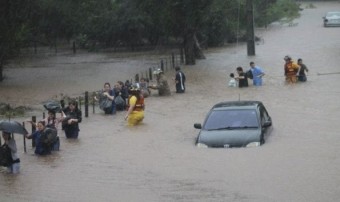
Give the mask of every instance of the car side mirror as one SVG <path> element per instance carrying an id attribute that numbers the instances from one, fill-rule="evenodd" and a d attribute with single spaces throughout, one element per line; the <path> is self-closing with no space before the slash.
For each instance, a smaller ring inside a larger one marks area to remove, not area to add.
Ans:
<path id="1" fill-rule="evenodd" d="M 203 126 L 199 123 L 195 123 L 194 126 L 194 128 L 199 129 L 203 128 L 201 127 Z"/>
<path id="2" fill-rule="evenodd" d="M 270 121 L 266 121 L 263 125 L 263 127 L 268 127 L 272 125 L 272 122 Z"/>

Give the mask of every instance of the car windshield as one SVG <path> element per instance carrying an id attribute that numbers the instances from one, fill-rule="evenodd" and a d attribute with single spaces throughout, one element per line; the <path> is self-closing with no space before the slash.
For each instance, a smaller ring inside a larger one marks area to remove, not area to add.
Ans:
<path id="1" fill-rule="evenodd" d="M 205 123 L 204 128 L 206 130 L 224 130 L 245 129 L 249 129 L 258 128 L 258 120 L 256 115 L 256 111 L 253 109 L 247 109 L 243 110 L 215 110 L 211 112 Z"/>
<path id="2" fill-rule="evenodd" d="M 327 13 L 326 17 L 340 17 L 340 12 L 330 12 L 328 13 Z"/>

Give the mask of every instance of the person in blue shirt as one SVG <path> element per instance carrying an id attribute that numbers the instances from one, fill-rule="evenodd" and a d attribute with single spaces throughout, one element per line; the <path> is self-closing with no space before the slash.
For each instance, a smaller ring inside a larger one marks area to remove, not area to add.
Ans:
<path id="1" fill-rule="evenodd" d="M 45 134 L 44 135 L 45 127 L 45 122 L 43 121 L 39 121 L 37 124 L 37 131 L 36 131 L 31 134 L 27 134 L 25 137 L 29 139 L 33 139 L 33 140 L 35 143 L 35 154 L 40 155 L 44 155 L 51 154 L 51 146 L 48 145 L 43 143 L 43 139 Z"/>
<path id="2" fill-rule="evenodd" d="M 256 66 L 254 62 L 250 62 L 251 71 L 253 75 L 253 85 L 256 86 L 262 86 L 262 77 L 265 75 L 262 69 L 258 66 Z"/>

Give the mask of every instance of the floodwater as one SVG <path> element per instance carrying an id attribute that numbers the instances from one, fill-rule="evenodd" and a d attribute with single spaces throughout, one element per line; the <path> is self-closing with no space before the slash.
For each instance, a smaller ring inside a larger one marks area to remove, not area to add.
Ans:
<path id="1" fill-rule="evenodd" d="M 142 125 L 132 128 L 127 127 L 123 112 L 113 116 L 105 116 L 102 112 L 91 113 L 81 123 L 80 139 L 71 141 L 61 135 L 61 151 L 47 157 L 36 157 L 31 146 L 25 154 L 21 135 L 15 135 L 21 160 L 21 173 L 16 176 L 0 173 L 0 201 L 138 201 L 253 201 L 258 202 L 269 201 L 340 201 L 340 195 L 340 141 L 338 121 L 340 117 L 340 74 L 321 74 L 339 72 L 340 54 L 340 28 L 323 28 L 322 17 L 328 10 L 340 10 L 340 2 L 313 3 L 317 8 L 303 10 L 300 18 L 294 21 L 298 25 L 292 26 L 273 24 L 267 29 L 256 30 L 256 34 L 264 39 L 256 45 L 256 56 L 251 57 L 247 56 L 245 43 L 226 48 L 211 49 L 206 52 L 207 59 L 199 61 L 195 66 L 182 66 L 187 76 L 187 93 L 165 97 L 152 96 L 146 99 L 145 121 Z M 153 60 L 148 56 L 142 56 L 118 59 L 108 54 L 79 54 L 75 56 L 62 56 L 27 60 L 16 68 L 6 69 L 5 73 L 8 78 L 0 85 L 1 101 L 7 101 L 19 105 L 34 105 L 61 93 L 72 95 L 89 90 L 99 89 L 107 81 L 113 82 L 130 78 Z M 264 103 L 273 120 L 275 130 L 263 146 L 255 148 L 213 149 L 203 149 L 193 146 L 198 132 L 192 125 L 197 122 L 202 122 L 206 114 L 213 104 L 222 101 L 239 100 L 259 100 Z M 253 61 L 264 69 L 266 73 L 263 86 L 240 89 L 227 87 L 229 73 L 233 72 L 238 65 L 248 68 L 249 61 Z M 288 54 L 295 59 L 302 58 L 310 70 L 307 83 L 286 86 L 283 80 L 283 57 Z M 171 69 L 167 74 L 170 84 L 174 73 Z"/>

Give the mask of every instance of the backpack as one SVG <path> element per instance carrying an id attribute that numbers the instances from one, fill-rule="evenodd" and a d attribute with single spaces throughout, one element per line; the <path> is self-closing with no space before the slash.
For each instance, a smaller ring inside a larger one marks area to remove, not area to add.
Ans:
<path id="1" fill-rule="evenodd" d="M 100 100 L 99 105 L 100 109 L 104 110 L 105 109 L 113 107 L 112 106 L 112 101 L 107 98 Z"/>
<path id="2" fill-rule="evenodd" d="M 246 73 L 246 77 L 250 79 L 253 79 L 253 75 L 251 70 L 248 70 Z"/>
<path id="3" fill-rule="evenodd" d="M 41 137 L 40 140 L 41 141 L 43 145 L 48 146 L 52 146 L 57 140 L 57 130 L 52 128 L 46 128 L 43 132 Z"/>
<path id="4" fill-rule="evenodd" d="M 121 97 L 123 96 L 118 95 L 115 99 L 114 101 L 115 101 L 116 106 L 124 106 L 125 104 L 125 100 Z"/>
<path id="5" fill-rule="evenodd" d="M 11 153 L 11 149 L 5 144 L 0 147 L 0 166 L 8 167 L 9 166 L 13 164 L 12 154 Z"/>

